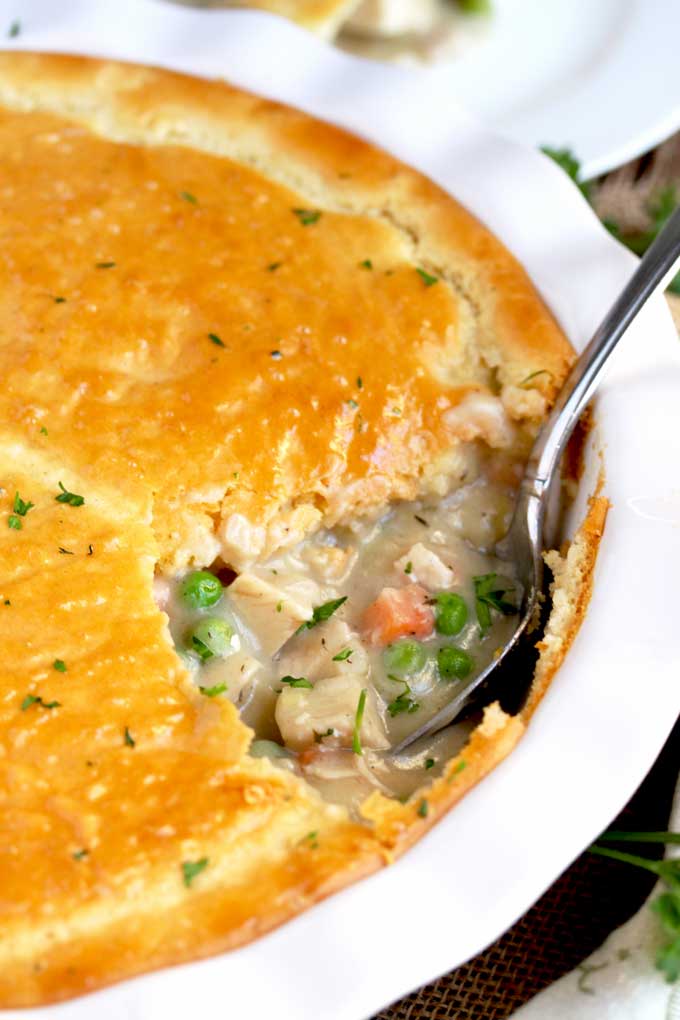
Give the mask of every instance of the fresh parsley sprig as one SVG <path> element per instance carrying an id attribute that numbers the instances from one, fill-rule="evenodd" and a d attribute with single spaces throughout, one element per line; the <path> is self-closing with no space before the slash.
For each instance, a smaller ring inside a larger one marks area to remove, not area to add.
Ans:
<path id="1" fill-rule="evenodd" d="M 665 883 L 667 890 L 654 899 L 650 905 L 658 917 L 666 937 L 656 955 L 656 966 L 671 984 L 680 978 L 680 859 L 653 860 L 597 843 L 589 848 L 591 853 L 630 864 L 651 872 Z M 599 839 L 603 842 L 680 844 L 680 833 L 660 832 L 625 832 L 612 830 L 603 834 Z"/>
<path id="2" fill-rule="evenodd" d="M 646 210 L 650 220 L 650 228 L 645 231 L 627 231 L 622 229 L 618 222 L 610 218 L 603 219 L 603 224 L 614 237 L 639 256 L 644 254 L 680 203 L 675 186 L 671 184 L 654 192 L 646 203 Z M 544 145 L 540 150 L 556 162 L 574 182 L 587 200 L 591 201 L 591 187 L 589 182 L 582 180 L 580 172 L 580 162 L 571 150 L 567 148 L 558 149 Z M 673 293 L 680 294 L 680 273 L 678 273 L 666 288 Z"/>

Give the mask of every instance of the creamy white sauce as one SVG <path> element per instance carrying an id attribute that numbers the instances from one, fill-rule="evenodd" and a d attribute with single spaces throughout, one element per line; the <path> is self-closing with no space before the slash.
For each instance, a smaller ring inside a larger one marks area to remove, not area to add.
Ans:
<path id="1" fill-rule="evenodd" d="M 507 600 L 519 604 L 520 598 L 510 565 L 497 560 L 490 551 L 507 529 L 512 509 L 511 491 L 481 480 L 454 492 L 434 507 L 419 502 L 398 504 L 378 522 L 318 533 L 292 550 L 243 572 L 223 593 L 217 604 L 205 609 L 188 609 L 182 596 L 183 577 L 157 579 L 157 599 L 169 616 L 172 638 L 205 696 L 230 697 L 257 736 L 253 752 L 271 757 L 280 765 L 304 776 L 330 800 L 355 805 L 373 789 L 406 798 L 424 779 L 435 775 L 466 742 L 472 723 L 460 722 L 398 760 L 388 750 L 434 715 L 452 696 L 461 680 L 441 676 L 439 651 L 454 647 L 472 658 L 471 676 L 485 668 L 512 634 L 518 618 L 491 610 L 489 628 L 482 634 L 476 610 L 474 577 L 495 573 Z M 418 603 L 420 617 L 438 613 L 437 595 L 443 591 L 463 597 L 468 619 L 453 636 L 434 631 L 418 635 L 416 670 L 407 674 L 392 667 L 395 644 L 400 655 L 408 635 L 386 647 L 372 643 L 374 610 L 369 609 L 387 588 Z M 202 660 L 191 638 L 197 624 L 212 619 L 228 622 L 234 633 L 212 657 Z M 303 626 L 315 610 L 344 596 L 347 600 L 324 621 L 310 628 Z M 359 697 L 366 690 L 362 725 L 356 728 Z M 356 735 L 363 753 L 356 754 Z"/>

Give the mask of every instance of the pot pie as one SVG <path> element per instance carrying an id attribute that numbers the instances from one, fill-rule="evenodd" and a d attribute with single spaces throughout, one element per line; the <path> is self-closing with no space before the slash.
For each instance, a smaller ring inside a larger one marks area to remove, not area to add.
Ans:
<path id="1" fill-rule="evenodd" d="M 18 1006 L 61 1000 L 131 975 L 238 946 L 394 859 L 513 748 L 568 646 L 587 602 L 605 502 L 597 498 L 570 549 L 550 554 L 555 580 L 554 604 L 527 704 L 514 716 L 493 704 L 434 738 L 403 762 L 388 749 L 445 702 L 461 678 L 483 667 L 512 630 L 519 594 L 510 569 L 490 553 L 507 526 L 524 457 L 574 354 L 520 266 L 487 230 L 433 183 L 367 143 L 306 115 L 227 86 L 149 68 L 81 58 L 13 53 L 0 56 L 0 308 L 0 453 L 2 572 L 0 599 L 3 657 L 0 738 L 2 941 L 0 1004 Z"/>

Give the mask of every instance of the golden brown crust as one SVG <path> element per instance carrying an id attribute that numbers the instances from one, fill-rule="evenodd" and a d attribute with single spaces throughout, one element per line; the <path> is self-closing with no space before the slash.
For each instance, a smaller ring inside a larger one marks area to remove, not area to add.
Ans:
<path id="1" fill-rule="evenodd" d="M 540 653 L 529 696 L 521 714 L 523 720 L 528 722 L 543 697 L 569 650 L 586 614 L 592 593 L 594 569 L 610 503 L 600 492 L 603 486 L 602 475 L 595 493 L 590 499 L 588 512 L 577 533 L 562 553 L 553 550 L 545 554 L 544 558 L 553 575 L 550 591 L 552 607 L 542 640 L 536 645 Z"/>
<path id="2" fill-rule="evenodd" d="M 412 495 L 426 470 L 455 444 L 442 416 L 466 394 L 520 386 L 535 371 L 531 389 L 549 400 L 572 358 L 571 350 L 518 264 L 479 223 L 430 182 L 366 143 L 299 113 L 221 85 L 145 68 L 78 58 L 8 54 L 0 57 L 1 224 L 7 242 L 0 268 L 0 421 L 1 525 L 17 492 L 34 503 L 19 530 L 1 526 L 0 639 L 5 650 L 0 705 L 0 853 L 2 857 L 0 1004 L 10 1006 L 58 1000 L 145 970 L 240 945 L 399 854 L 516 744 L 524 724 L 491 708 L 462 756 L 426 794 L 428 810 L 372 798 L 364 808 L 374 827 L 354 823 L 292 776 L 245 755 L 250 736 L 229 705 L 209 703 L 188 685 L 150 590 L 156 560 L 210 562 L 222 523 L 238 512 L 254 524 L 294 512 L 302 533 L 325 518 L 341 517 L 340 493 L 351 492 L 345 513 L 374 509 L 393 496 Z M 181 863 L 206 858 L 210 865 L 185 889 Z M 59 481 L 86 498 L 79 508 L 55 502 Z M 360 375 L 362 425 L 345 420 Z M 277 278 L 279 253 L 261 247 L 289 237 L 281 259 L 295 271 Z M 303 227 L 291 209 L 322 209 L 322 220 Z M 427 287 L 415 266 L 442 277 Z M 247 216 L 231 199 L 248 195 Z M 274 344 L 285 357 L 270 362 Z"/>
<path id="3" fill-rule="evenodd" d="M 79 403 L 55 440 L 85 481 L 95 471 L 145 506 L 154 494 L 154 521 L 163 559 L 175 565 L 217 554 L 220 540 L 230 555 L 229 521 L 235 514 L 267 532 L 253 537 L 253 549 L 266 552 L 279 540 L 292 508 L 304 508 L 291 534 L 382 507 L 389 497 L 411 498 L 428 483 L 430 466 L 456 443 L 445 413 L 471 391 L 502 394 L 532 376 L 531 393 L 549 399 L 564 376 L 573 353 L 521 267 L 488 231 L 434 184 L 363 141 L 306 116 L 225 86 L 158 71 L 74 58 L 6 54 L 0 58 L 0 101 L 15 109 L 60 112 L 103 136 L 128 141 L 132 146 L 115 145 L 74 129 L 55 144 L 63 125 L 35 112 L 26 123 L 6 113 L 4 147 L 15 151 L 5 165 L 11 188 L 20 162 L 27 200 L 14 196 L 7 216 L 24 224 L 13 237 L 16 258 L 31 266 L 30 276 L 9 269 L 16 298 L 4 315 L 18 314 L 32 356 L 19 361 L 12 346 L 0 353 L 6 392 L 0 408 L 25 441 L 34 439 L 36 422 L 48 416 L 59 429 L 64 368 L 81 382 Z M 35 237 L 58 206 L 67 240 L 53 233 L 54 258 L 35 260 Z M 41 361 L 39 329 L 46 314 L 60 339 L 58 364 Z M 319 221 L 304 227 L 291 210 L 300 207 L 324 211 Z M 79 187 L 87 188 L 86 206 L 98 210 L 96 221 L 78 216 Z M 177 456 L 169 463 L 157 436 L 169 436 Z M 45 309 L 47 294 L 79 298 Z M 246 401 L 257 432 L 239 425 Z M 422 267 L 440 279 L 428 287 L 415 270 Z M 225 353 L 206 337 L 228 333 Z M 106 348 L 86 346 L 92 335 L 106 339 Z M 201 187 L 195 204 L 179 197 Z M 535 429 L 534 413 L 528 413 L 523 431 Z M 190 532 L 202 536 L 198 550 L 187 540 Z M 29 398 L 31 414 L 15 409 Z M 253 201 L 268 214 L 254 217 Z M 317 396 L 300 405 L 300 392 Z M 95 267 L 116 262 L 110 273 Z"/>

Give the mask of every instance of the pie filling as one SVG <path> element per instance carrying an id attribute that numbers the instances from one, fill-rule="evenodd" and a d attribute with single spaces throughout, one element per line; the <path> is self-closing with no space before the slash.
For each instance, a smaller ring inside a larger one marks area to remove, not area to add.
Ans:
<path id="1" fill-rule="evenodd" d="M 201 693 L 208 698 L 230 698 L 255 734 L 250 754 L 267 757 L 305 778 L 329 799 L 355 807 L 373 789 L 406 798 L 427 776 L 434 776 L 465 743 L 473 722 L 462 721 L 397 758 L 389 751 L 449 702 L 459 685 L 484 669 L 513 632 L 520 596 L 512 565 L 493 556 L 494 546 L 508 528 L 515 491 L 483 477 L 431 505 L 425 501 L 396 503 L 378 520 L 317 532 L 294 547 L 237 573 L 218 564 L 210 570 L 156 578 L 156 600 L 169 616 L 171 636 Z"/>

